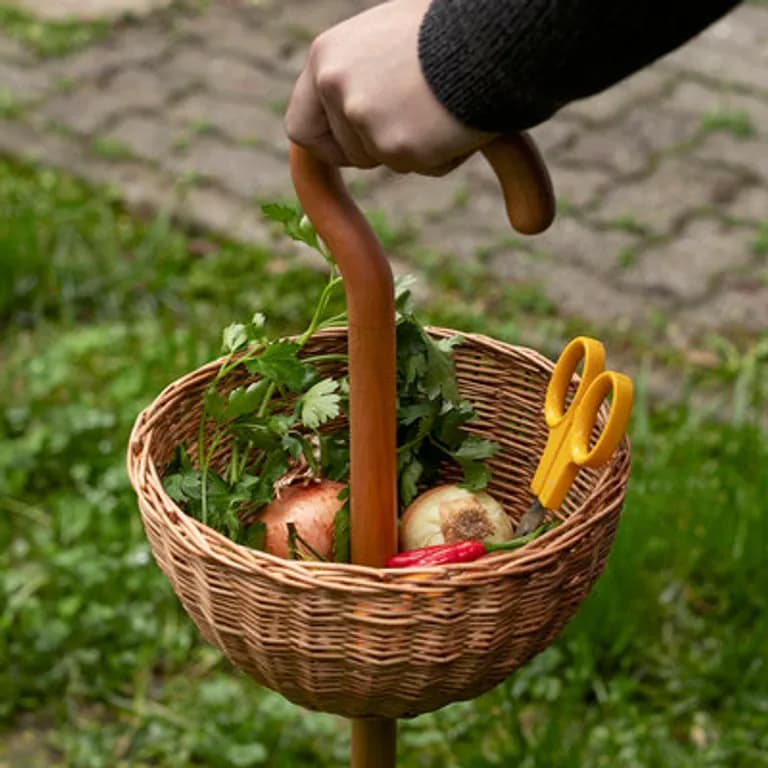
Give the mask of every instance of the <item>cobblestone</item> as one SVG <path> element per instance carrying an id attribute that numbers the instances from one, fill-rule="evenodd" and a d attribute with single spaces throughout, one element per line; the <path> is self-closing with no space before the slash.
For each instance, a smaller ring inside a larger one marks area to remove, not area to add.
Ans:
<path id="1" fill-rule="evenodd" d="M 168 97 L 167 91 L 160 79 L 152 71 L 141 69 L 127 69 L 119 72 L 101 86 L 86 85 L 70 93 L 61 94 L 43 107 L 43 111 L 49 119 L 83 135 L 89 135 L 100 131 L 109 120 L 126 111 L 151 110 L 159 110 L 163 108 Z"/>
<path id="2" fill-rule="evenodd" d="M 6 61 L 0 61 L 0 88 L 6 92 L 10 92 L 17 101 L 22 102 L 34 101 L 44 95 L 51 87 L 51 77 L 47 71 L 40 69 L 33 69 L 22 63 L 13 63 Z"/>
<path id="3" fill-rule="evenodd" d="M 710 134 L 696 151 L 696 157 L 704 163 L 730 166 L 741 171 L 744 175 L 760 177 L 762 183 L 768 182 L 768 146 L 766 142 L 758 139 L 744 139 L 723 132 Z"/>
<path id="4" fill-rule="evenodd" d="M 642 288 L 649 294 L 671 293 L 676 300 L 689 303 L 707 296 L 713 287 L 718 276 L 745 267 L 752 261 L 753 255 L 751 249 L 752 235 L 750 231 L 728 227 L 715 220 L 706 219 L 691 222 L 672 242 L 647 249 L 638 255 L 635 264 L 625 269 L 619 281 L 621 285 L 633 288 Z"/>
<path id="5" fill-rule="evenodd" d="M 734 198 L 737 192 L 744 184 L 744 174 L 737 170 L 701 163 L 696 163 L 683 156 L 674 156 L 664 160 L 647 179 L 628 181 L 614 187 L 605 196 L 603 204 L 595 211 L 594 219 L 605 224 L 619 225 L 636 224 L 647 228 L 659 235 L 668 234 L 683 221 L 695 213 L 708 210 L 715 211 Z"/>
<path id="6" fill-rule="evenodd" d="M 281 122 L 275 119 L 275 112 L 259 105 L 223 98 L 205 91 L 190 94 L 172 106 L 168 112 L 169 118 L 183 130 L 199 131 L 207 126 L 213 127 L 234 141 L 259 146 L 264 144 L 285 150 L 287 143 Z"/>
<path id="7" fill-rule="evenodd" d="M 495 279 L 540 287 L 563 315 L 607 327 L 644 331 L 675 345 L 695 344 L 697 336 L 711 331 L 765 333 L 768 320 L 768 267 L 754 251 L 768 216 L 768 7 L 744 5 L 685 47 L 603 93 L 574 104 L 532 131 L 551 169 L 560 211 L 552 230 L 536 238 L 520 238 L 509 229 L 495 176 L 479 155 L 444 179 L 399 176 L 383 170 L 343 173 L 364 210 L 381 212 L 395 235 L 406 228 L 416 239 L 398 246 L 398 269 L 418 268 L 417 250 L 423 246 L 452 258 L 482 261 Z M 38 60 L 30 50 L 0 32 L 0 82 L 9 94 L 11 119 L 0 120 L 0 152 L 65 168 L 95 183 L 115 187 L 131 206 L 166 209 L 190 224 L 265 243 L 270 233 L 258 214 L 256 200 L 292 198 L 281 116 L 312 37 L 335 21 L 375 4 L 377 0 L 264 0 L 260 3 L 211 3 L 205 11 L 191 12 L 182 6 L 131 24 L 119 24 L 104 40 L 57 60 Z M 130 150 L 130 157 L 108 151 L 110 144 Z M 30 0 L 62 10 L 65 3 Z"/>
<path id="8" fill-rule="evenodd" d="M 198 176 L 215 181 L 225 189 L 248 200 L 259 199 L 265 200 L 282 196 L 287 188 L 289 176 L 287 163 L 266 152 L 248 148 L 232 146 L 215 138 L 204 136 L 192 141 L 185 153 L 168 156 L 164 161 L 164 167 L 181 177 Z"/>
<path id="9" fill-rule="evenodd" d="M 160 29 L 140 27 L 131 27 L 124 30 L 110 39 L 109 47 L 94 46 L 72 54 L 55 62 L 53 66 L 60 77 L 78 81 L 96 79 L 103 79 L 117 70 L 122 70 L 149 62 L 159 57 L 167 50 L 170 43 L 167 33 Z"/>
<path id="10" fill-rule="evenodd" d="M 155 161 L 161 160 L 173 151 L 174 143 L 171 133 L 167 124 L 153 117 L 132 116 L 119 121 L 115 127 L 106 134 L 106 138 L 128 147 L 135 156 Z"/>
<path id="11" fill-rule="evenodd" d="M 609 89 L 595 96 L 575 102 L 562 110 L 562 116 L 579 118 L 593 125 L 609 122 L 626 110 L 636 108 L 637 104 L 651 100 L 662 93 L 669 87 L 673 79 L 671 75 L 656 69 L 646 69 L 634 74 L 623 82 L 620 87 Z"/>

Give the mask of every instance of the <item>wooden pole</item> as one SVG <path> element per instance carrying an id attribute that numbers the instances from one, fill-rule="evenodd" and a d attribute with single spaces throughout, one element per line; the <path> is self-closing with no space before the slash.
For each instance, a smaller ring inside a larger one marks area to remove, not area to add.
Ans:
<path id="1" fill-rule="evenodd" d="M 344 278 L 347 301 L 350 392 L 350 476 L 351 562 L 380 568 L 397 549 L 396 419 L 396 370 L 394 289 L 391 268 L 375 235 L 346 190 L 339 169 L 326 165 L 303 149 L 293 144 L 290 149 L 291 172 L 295 190 L 304 210 L 330 251 Z M 524 134 L 498 139 L 482 150 L 501 182 L 510 223 L 525 235 L 543 231 L 551 223 L 555 209 L 551 181 L 534 143 Z M 351 768 L 394 768 L 396 757 L 396 721 L 382 718 L 368 718 L 351 721 Z"/>
<path id="2" fill-rule="evenodd" d="M 291 168 L 294 186 L 305 212 L 330 250 L 343 276 L 347 298 L 350 395 L 350 474 L 351 562 L 380 568 L 397 550 L 396 420 L 395 310 L 393 280 L 390 266 L 374 233 L 347 193 L 338 170 L 325 165 L 294 144 L 291 148 Z M 351 768 L 395 768 L 396 721 L 373 718 L 352 721 Z"/>

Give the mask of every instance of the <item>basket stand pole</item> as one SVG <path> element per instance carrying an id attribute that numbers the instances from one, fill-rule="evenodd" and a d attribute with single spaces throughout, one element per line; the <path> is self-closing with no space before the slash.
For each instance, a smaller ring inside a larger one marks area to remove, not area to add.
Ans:
<path id="1" fill-rule="evenodd" d="M 343 276 L 347 297 L 350 394 L 350 476 L 351 562 L 380 568 L 397 549 L 395 312 L 393 280 L 390 266 L 376 237 L 362 214 L 348 195 L 339 171 L 320 162 L 304 150 L 294 145 L 291 149 L 291 169 L 295 190 L 304 210 L 332 254 Z M 395 768 L 396 721 L 379 718 L 352 721 L 351 768 Z"/>
<path id="2" fill-rule="evenodd" d="M 350 395 L 350 502 L 352 563 L 381 568 L 397 550 L 396 395 L 396 359 L 394 291 L 391 267 L 372 229 L 347 192 L 339 169 L 326 165 L 298 145 L 290 145 L 290 161 L 293 184 L 302 207 L 333 256 L 343 276 L 347 298 Z M 526 134 L 497 138 L 482 150 L 502 185 L 509 222 L 522 234 L 541 232 L 551 223 L 555 208 L 550 178 L 534 143 Z M 351 740 L 351 768 L 394 768 L 396 757 L 396 721 L 383 718 L 363 718 L 352 721 Z"/>

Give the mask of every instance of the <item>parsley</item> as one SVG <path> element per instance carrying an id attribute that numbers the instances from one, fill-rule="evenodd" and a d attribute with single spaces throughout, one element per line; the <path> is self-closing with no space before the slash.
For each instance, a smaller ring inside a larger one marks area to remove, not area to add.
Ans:
<path id="1" fill-rule="evenodd" d="M 275 484 L 290 472 L 347 482 L 349 471 L 349 437 L 347 429 L 328 430 L 334 419 L 348 413 L 348 383 L 346 378 L 320 377 L 318 364 L 346 358 L 342 355 L 302 355 L 305 345 L 319 329 L 344 324 L 344 315 L 328 316 L 329 300 L 342 283 L 336 267 L 306 218 L 292 207 L 278 204 L 263 206 L 266 217 L 280 224 L 288 236 L 319 251 L 330 264 L 329 277 L 306 330 L 294 339 L 268 339 L 266 317 L 257 311 L 249 323 L 233 323 L 223 330 L 222 343 L 225 360 L 204 393 L 195 462 L 180 445 L 163 478 L 166 492 L 192 516 L 242 544 L 257 548 L 264 547 L 265 528 L 262 522 L 250 520 L 252 513 L 273 500 Z M 472 434 L 465 428 L 475 415 L 472 406 L 460 397 L 451 352 L 462 338 L 433 339 L 415 317 L 411 292 L 412 278 L 399 278 L 396 282 L 397 334 L 397 467 L 401 509 L 421 491 L 439 481 L 442 467 L 450 461 L 462 468 L 466 488 L 481 489 L 491 477 L 485 460 L 497 450 L 496 444 Z M 349 506 L 346 502 L 336 516 L 334 528 L 334 561 L 349 561 Z M 249 384 L 226 388 L 231 374 L 244 369 L 253 379 Z M 212 461 L 226 445 L 230 455 L 225 469 L 216 471 Z M 294 531 L 290 538 L 292 551 L 299 557 L 306 548 Z"/>

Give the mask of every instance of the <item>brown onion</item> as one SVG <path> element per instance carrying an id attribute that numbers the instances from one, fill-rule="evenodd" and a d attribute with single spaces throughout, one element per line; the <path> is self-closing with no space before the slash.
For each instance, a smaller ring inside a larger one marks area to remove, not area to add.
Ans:
<path id="1" fill-rule="evenodd" d="M 477 540 L 487 542 L 502 542 L 513 538 L 514 534 L 512 522 L 498 502 L 485 491 L 470 491 L 455 485 L 442 485 L 425 492 L 415 499 L 403 514 L 400 529 L 400 552 L 432 545 L 468 540 Z"/>
<path id="2" fill-rule="evenodd" d="M 333 540 L 334 522 L 336 514 L 344 502 L 338 499 L 338 495 L 345 486 L 341 483 L 329 480 L 313 481 L 306 485 L 292 485 L 281 490 L 280 497 L 275 499 L 259 514 L 258 519 L 264 522 L 266 526 L 265 551 L 283 558 L 289 558 L 288 535 L 287 523 L 294 523 L 299 536 L 321 556 L 329 560 L 333 560 Z M 302 555 L 311 556 L 299 543 L 298 548 Z"/>

